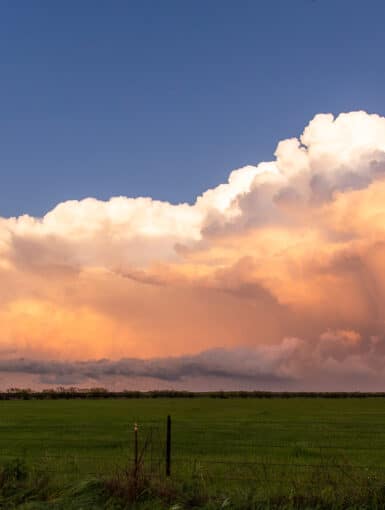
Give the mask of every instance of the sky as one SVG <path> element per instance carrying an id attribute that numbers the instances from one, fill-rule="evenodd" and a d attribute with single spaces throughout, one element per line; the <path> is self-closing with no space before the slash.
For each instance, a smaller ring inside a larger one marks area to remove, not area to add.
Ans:
<path id="1" fill-rule="evenodd" d="M 385 39 L 382 21 L 385 11 L 383 1 L 339 0 L 206 1 L 180 2 L 83 0 L 66 2 L 3 0 L 0 9 L 0 166 L 1 172 L 0 215 L 11 216 L 26 213 L 39 217 L 64 200 L 92 197 L 107 199 L 114 195 L 147 196 L 176 203 L 186 201 L 192 203 L 199 194 L 225 180 L 231 169 L 271 159 L 278 140 L 300 134 L 303 127 L 317 112 L 337 113 L 359 109 L 384 114 L 385 69 L 382 64 Z"/>
<path id="2" fill-rule="evenodd" d="M 0 7 L 0 324 L 0 386 L 25 385 L 40 388 L 54 385 L 105 386 L 114 389 L 129 388 L 327 390 L 382 390 L 385 379 L 385 282 L 382 271 L 385 249 L 385 88 L 383 2 L 314 0 L 157 2 L 90 1 L 57 3 L 3 1 Z"/>

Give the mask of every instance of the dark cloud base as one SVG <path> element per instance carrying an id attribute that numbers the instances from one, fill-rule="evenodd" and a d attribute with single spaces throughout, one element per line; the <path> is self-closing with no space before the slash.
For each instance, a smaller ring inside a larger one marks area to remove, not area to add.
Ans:
<path id="1" fill-rule="evenodd" d="M 170 383 L 176 383 L 193 378 L 217 378 L 222 379 L 251 381 L 267 383 L 280 383 L 289 382 L 290 378 L 265 370 L 259 365 L 254 352 L 253 361 L 250 365 L 251 350 L 245 349 L 228 350 L 222 349 L 212 349 L 196 355 L 176 357 L 156 358 L 147 360 L 134 358 L 125 358 L 118 360 L 102 359 L 98 360 L 78 361 L 38 360 L 24 358 L 4 360 L 0 360 L 0 373 L 7 374 L 26 374 L 37 376 L 41 383 L 72 385 L 94 380 L 95 382 L 110 378 L 146 378 Z"/>
<path id="2" fill-rule="evenodd" d="M 337 332 L 327 331 L 317 341 L 305 342 L 296 338 L 285 339 L 278 345 L 249 348 L 225 349 L 221 348 L 209 350 L 193 355 L 149 359 L 127 358 L 116 360 L 105 359 L 82 361 L 38 360 L 24 358 L 0 360 L 0 388 L 4 390 L 15 386 L 36 389 L 59 386 L 104 387 L 110 390 L 147 390 L 169 389 L 195 391 L 242 390 L 281 391 L 381 391 L 385 390 L 384 358 L 381 354 L 383 342 L 376 339 L 370 341 L 348 332 Z M 346 335 L 349 339 L 344 340 L 342 335 Z"/>

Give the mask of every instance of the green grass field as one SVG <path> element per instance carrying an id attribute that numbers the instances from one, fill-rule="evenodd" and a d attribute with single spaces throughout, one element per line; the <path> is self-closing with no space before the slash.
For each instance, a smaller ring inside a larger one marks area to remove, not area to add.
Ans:
<path id="1" fill-rule="evenodd" d="M 133 424 L 138 422 L 140 450 L 148 439 L 145 458 L 162 459 L 164 447 L 166 415 L 172 416 L 172 453 L 173 467 L 182 461 L 187 463 L 221 461 L 237 463 L 242 461 L 272 463 L 303 464 L 314 464 L 336 458 L 345 459 L 346 463 L 366 466 L 373 469 L 385 467 L 385 399 L 200 399 L 161 399 L 57 401 L 0 401 L 0 456 L 23 456 L 30 460 L 48 463 L 52 459 L 52 469 L 65 472 L 70 462 L 82 473 L 93 472 L 133 459 Z M 207 468 L 219 470 L 214 464 Z"/>
<path id="2" fill-rule="evenodd" d="M 74 479 L 80 480 L 91 475 L 107 476 L 119 467 L 131 466 L 133 461 L 134 422 L 139 425 L 139 452 L 144 449 L 144 468 L 161 478 L 164 474 L 165 425 L 167 414 L 172 416 L 172 478 L 201 477 L 212 490 L 230 490 L 252 484 L 257 487 L 283 494 L 296 484 L 322 486 L 357 487 L 368 482 L 381 484 L 385 477 L 385 398 L 346 399 L 306 398 L 276 399 L 214 399 L 210 398 L 162 399 L 9 401 L 0 401 L 0 459 L 24 458 L 29 466 L 49 472 L 59 485 Z"/>

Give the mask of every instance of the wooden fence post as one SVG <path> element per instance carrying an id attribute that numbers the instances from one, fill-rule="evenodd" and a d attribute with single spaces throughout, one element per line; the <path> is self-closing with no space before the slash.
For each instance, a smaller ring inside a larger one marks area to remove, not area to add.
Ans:
<path id="1" fill-rule="evenodd" d="M 171 418 L 169 414 L 167 417 L 167 423 L 166 444 L 166 475 L 167 477 L 171 476 Z"/>
<path id="2" fill-rule="evenodd" d="M 138 426 L 136 422 L 134 425 L 134 474 L 136 480 L 138 473 Z"/>

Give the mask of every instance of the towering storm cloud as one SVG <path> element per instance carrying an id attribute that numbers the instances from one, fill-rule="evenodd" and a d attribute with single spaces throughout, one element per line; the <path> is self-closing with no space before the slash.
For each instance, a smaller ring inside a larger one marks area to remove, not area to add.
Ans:
<path id="1" fill-rule="evenodd" d="M 215 380 L 224 387 L 273 387 L 304 389 L 380 389 L 385 382 L 385 117 L 354 111 L 334 118 L 331 114 L 316 115 L 300 137 L 279 142 L 273 161 L 232 171 L 227 182 L 205 192 L 192 204 L 172 204 L 145 198 L 115 197 L 106 202 L 90 199 L 61 203 L 43 217 L 0 218 L 0 372 L 21 379 L 27 375 L 40 383 L 112 382 L 113 376 L 127 386 L 130 378 L 150 378 L 153 386 L 159 383 L 192 386 Z"/>

